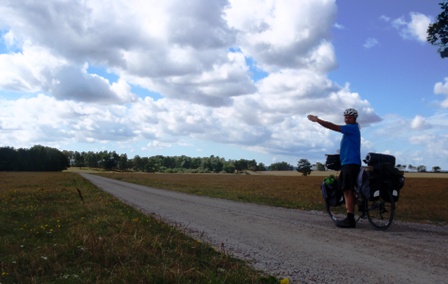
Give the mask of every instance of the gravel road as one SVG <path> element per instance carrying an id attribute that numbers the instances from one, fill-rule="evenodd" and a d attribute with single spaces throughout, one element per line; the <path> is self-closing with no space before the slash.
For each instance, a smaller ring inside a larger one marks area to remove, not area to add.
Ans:
<path id="1" fill-rule="evenodd" d="M 234 256 L 249 261 L 256 268 L 278 277 L 290 279 L 292 283 L 448 283 L 448 226 L 437 226 L 394 222 L 387 231 L 376 231 L 365 219 L 358 222 L 356 229 L 341 229 L 336 227 L 325 212 L 304 211 L 257 205 L 191 195 L 137 185 L 88 174 L 80 174 L 85 178 L 103 190 L 144 212 L 154 214 L 166 222 L 177 226 L 186 233 Z M 399 202 L 397 212 L 399 215 Z"/>

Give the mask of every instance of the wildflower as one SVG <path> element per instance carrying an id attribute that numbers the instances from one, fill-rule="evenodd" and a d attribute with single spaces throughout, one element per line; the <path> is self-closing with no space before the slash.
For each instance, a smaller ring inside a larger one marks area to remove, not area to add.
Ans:
<path id="1" fill-rule="evenodd" d="M 285 278 L 281 280 L 280 283 L 281 284 L 289 284 L 290 283 L 289 278 Z"/>
<path id="2" fill-rule="evenodd" d="M 41 259 L 46 260 L 49 258 L 45 256 L 41 256 Z"/>
<path id="3" fill-rule="evenodd" d="M 2 277 L 8 276 L 8 273 L 4 271 L 2 273 Z"/>

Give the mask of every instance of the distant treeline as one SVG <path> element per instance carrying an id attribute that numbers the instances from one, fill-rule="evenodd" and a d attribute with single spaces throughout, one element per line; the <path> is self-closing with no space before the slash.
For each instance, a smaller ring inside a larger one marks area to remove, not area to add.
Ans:
<path id="1" fill-rule="evenodd" d="M 37 145 L 29 149 L 15 149 L 12 147 L 0 147 L 0 171 L 61 171 L 66 169 L 71 166 L 76 167 L 101 168 L 107 170 L 136 171 L 149 172 L 158 172 L 173 173 L 177 172 L 194 173 L 231 173 L 248 170 L 257 171 L 264 171 L 268 170 L 277 171 L 292 171 L 294 167 L 286 162 L 277 162 L 267 166 L 262 163 L 258 163 L 254 160 L 241 159 L 237 160 L 230 160 L 217 156 L 204 157 L 172 156 L 166 156 L 158 155 L 150 157 L 141 157 L 137 155 L 132 158 L 128 158 L 126 154 L 118 154 L 114 151 L 87 152 L 69 151 L 60 151 L 58 149 Z"/>
<path id="2" fill-rule="evenodd" d="M 212 155 L 208 157 L 171 156 L 165 156 L 159 155 L 148 157 L 142 157 L 137 155 L 132 158 L 128 158 L 126 154 L 118 154 L 114 151 L 89 152 L 63 151 L 65 155 L 69 158 L 70 165 L 76 167 L 102 168 L 108 170 L 120 170 L 125 171 L 129 170 L 147 172 L 158 172 L 173 173 L 178 172 L 201 173 L 221 173 L 219 172 L 232 173 L 239 171 L 250 170 L 255 171 L 278 170 L 293 170 L 293 166 L 285 162 L 274 163 L 267 167 L 262 163 L 258 163 L 254 160 L 238 159 L 240 160 L 227 160 L 221 157 Z"/>
<path id="3" fill-rule="evenodd" d="M 247 170 L 256 171 L 293 171 L 294 167 L 286 162 L 277 162 L 267 166 L 263 163 L 259 163 L 254 159 L 250 160 L 244 159 L 234 160 L 230 160 L 217 156 L 212 155 L 208 157 L 170 156 L 159 155 L 148 157 L 142 157 L 137 155 L 132 158 L 128 158 L 127 154 L 118 154 L 114 151 L 87 152 L 69 151 L 65 150 L 61 151 L 57 149 L 39 145 L 36 145 L 29 149 L 15 149 L 12 147 L 0 147 L 0 171 L 61 171 L 66 169 L 71 166 L 76 167 L 101 168 L 107 170 L 177 173 L 222 173 L 220 172 L 230 173 L 239 172 Z M 318 162 L 312 166 L 307 159 L 302 159 L 298 161 L 297 168 L 299 172 L 301 168 L 308 172 L 312 170 L 325 171 L 326 169 L 325 164 Z M 405 171 L 407 169 L 412 172 L 426 172 L 426 167 L 422 165 L 417 167 L 402 165 L 395 166 L 400 170 Z M 439 166 L 434 166 L 431 172 L 443 172 Z"/>
<path id="4" fill-rule="evenodd" d="M 0 147 L 0 171 L 61 171 L 67 169 L 69 166 L 69 160 L 65 154 L 57 149 L 52 148 L 39 145 L 36 145 L 29 149 L 15 149 L 11 147 Z"/>

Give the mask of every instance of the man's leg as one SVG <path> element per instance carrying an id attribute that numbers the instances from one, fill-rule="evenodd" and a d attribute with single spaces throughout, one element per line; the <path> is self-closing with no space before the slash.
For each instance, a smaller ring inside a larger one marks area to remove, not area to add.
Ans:
<path id="1" fill-rule="evenodd" d="M 354 194 L 353 190 L 345 190 L 344 193 L 345 202 L 347 213 L 351 213 L 354 214 L 355 200 Z"/>
<path id="2" fill-rule="evenodd" d="M 347 217 L 343 220 L 337 222 L 336 224 L 338 227 L 349 228 L 356 228 L 356 222 L 354 216 L 355 202 L 354 187 L 356 183 L 356 180 L 359 169 L 356 165 L 344 165 L 341 170 L 339 178 L 341 188 L 345 189 L 343 195 L 344 193 L 345 202 L 347 213 Z"/>
<path id="3" fill-rule="evenodd" d="M 347 217 L 343 220 L 337 222 L 336 224 L 338 227 L 347 228 L 355 228 L 356 226 L 356 222 L 354 216 L 355 198 L 353 190 L 345 190 L 344 193 L 345 202 L 347 213 Z"/>

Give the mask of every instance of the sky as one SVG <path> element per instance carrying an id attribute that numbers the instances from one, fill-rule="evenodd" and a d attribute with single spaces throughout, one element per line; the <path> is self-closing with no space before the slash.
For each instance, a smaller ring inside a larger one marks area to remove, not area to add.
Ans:
<path id="1" fill-rule="evenodd" d="M 426 30 L 442 10 L 436 0 L 190 0 L 88 0 L 49 0 L 43 1 L 1 0 L 0 6 L 0 147 L 26 148 L 39 145 L 72 151 L 114 151 L 132 158 L 136 155 L 147 158 L 156 155 L 201 157 L 218 156 L 227 159 L 253 159 L 266 165 L 278 162 L 286 162 L 295 166 L 302 157 L 313 163 L 325 161 L 325 155 L 338 152 L 341 135 L 309 121 L 306 116 L 310 113 L 337 124 L 343 124 L 343 111 L 347 108 L 358 109 L 362 138 L 361 156 L 373 152 L 395 155 L 398 164 L 405 165 L 448 168 L 448 59 L 442 59 L 434 46 L 426 42 Z"/>

